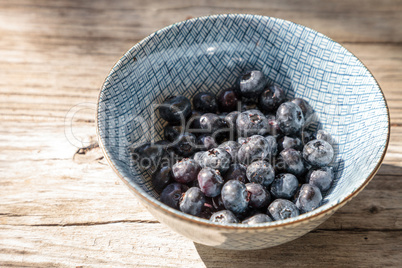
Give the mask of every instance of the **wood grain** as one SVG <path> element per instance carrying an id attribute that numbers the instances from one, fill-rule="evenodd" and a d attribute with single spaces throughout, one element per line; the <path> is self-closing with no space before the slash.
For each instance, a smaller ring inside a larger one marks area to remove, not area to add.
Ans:
<path id="1" fill-rule="evenodd" d="M 180 267 L 309 266 L 368 267 L 399 266 L 402 261 L 402 127 L 402 1 L 347 0 L 335 1 L 280 1 L 154 1 L 42 1 L 0 1 L 0 236 L 0 267 L 144 267 L 165 266 Z M 381 85 L 390 107 L 392 127 L 390 145 L 383 165 L 371 183 L 354 199 L 314 231 L 290 243 L 270 249 L 250 252 L 234 252 L 219 250 L 196 244 L 178 235 L 156 221 L 131 194 L 107 165 L 99 148 L 95 146 L 81 154 L 76 154 L 78 149 L 95 143 L 94 109 L 100 86 L 116 60 L 134 44 L 152 32 L 169 24 L 192 17 L 218 13 L 251 13 L 284 18 L 313 28 L 341 43 L 364 62 Z"/>

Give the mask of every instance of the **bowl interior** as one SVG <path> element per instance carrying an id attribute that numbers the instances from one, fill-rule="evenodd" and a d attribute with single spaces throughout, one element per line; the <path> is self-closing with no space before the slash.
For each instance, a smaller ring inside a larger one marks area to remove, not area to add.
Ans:
<path id="1" fill-rule="evenodd" d="M 158 196 L 152 189 L 149 173 L 138 168 L 130 157 L 129 146 L 163 139 L 163 127 L 166 123 L 154 112 L 156 105 L 171 95 L 183 95 L 190 99 L 199 91 L 211 91 L 216 93 L 221 89 L 231 87 L 240 73 L 247 69 L 257 69 L 263 71 L 268 78 L 284 88 L 288 97 L 303 97 L 314 107 L 321 126 L 314 125 L 330 132 L 335 141 L 336 157 L 333 163 L 336 171 L 336 181 L 324 201 L 325 205 L 311 213 L 315 213 L 340 202 L 357 189 L 365 182 L 382 158 L 387 143 L 388 131 L 388 112 L 382 92 L 371 74 L 357 58 L 340 45 L 320 33 L 294 23 L 274 18 L 249 15 L 219 15 L 189 20 L 167 27 L 153 34 L 136 45 L 126 53 L 114 67 L 105 82 L 100 94 L 97 119 L 99 136 L 107 157 L 123 178 L 146 199 L 152 200 L 162 207 L 169 208 L 152 199 Z"/>

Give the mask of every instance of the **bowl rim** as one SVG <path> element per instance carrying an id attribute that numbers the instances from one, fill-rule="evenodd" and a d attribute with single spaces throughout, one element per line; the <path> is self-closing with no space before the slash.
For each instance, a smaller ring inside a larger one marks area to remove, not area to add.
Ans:
<path id="1" fill-rule="evenodd" d="M 96 107 L 95 120 L 96 133 L 99 145 L 107 162 L 112 169 L 141 202 L 145 202 L 157 210 L 172 217 L 191 222 L 191 223 L 211 228 L 238 230 L 247 229 L 257 230 L 260 229 L 267 229 L 287 226 L 299 223 L 323 216 L 332 212 L 338 209 L 354 198 L 358 193 L 362 191 L 373 178 L 378 171 L 385 157 L 389 145 L 391 128 L 389 108 L 383 91 L 378 82 L 372 73 L 362 61 L 353 53 L 337 42 L 325 35 L 315 30 L 292 21 L 268 16 L 248 14 L 227 13 L 229 14 L 218 14 L 196 17 L 171 24 L 154 32 L 132 46 L 120 59 L 116 61 L 102 84 L 98 95 Z M 372 171 L 361 185 L 352 191 L 352 192 L 339 202 L 319 211 L 314 210 L 289 219 L 251 225 L 241 224 L 224 224 L 212 222 L 206 219 L 190 215 L 169 207 L 152 196 L 146 195 L 132 186 L 124 176 L 120 173 L 111 160 L 102 141 L 99 130 L 99 107 L 101 96 L 106 84 L 120 62 L 125 59 L 130 52 L 135 50 L 148 41 L 155 35 L 169 30 L 185 23 L 199 21 L 208 21 L 206 20 L 217 18 L 222 16 L 233 17 L 245 17 L 249 16 L 261 19 L 274 19 L 279 21 L 286 22 L 308 29 L 321 36 L 333 42 L 338 44 L 357 59 L 367 71 L 377 86 L 382 96 L 387 113 L 387 134 L 384 148 L 381 156 Z"/>

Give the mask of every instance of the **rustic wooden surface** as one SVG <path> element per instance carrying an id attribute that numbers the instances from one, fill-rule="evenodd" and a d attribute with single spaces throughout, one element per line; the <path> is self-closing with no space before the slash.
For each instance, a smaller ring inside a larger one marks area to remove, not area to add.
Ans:
<path id="1" fill-rule="evenodd" d="M 144 267 L 148 266 L 197 267 L 326 266 L 401 266 L 402 260 L 402 0 L 375 1 L 353 0 L 322 1 L 318 0 L 296 1 L 183 1 L 88 1 L 0 0 L 0 267 Z M 156 221 L 136 200 L 107 165 L 98 147 L 77 152 L 79 147 L 89 146 L 95 139 L 94 112 L 98 91 L 110 69 L 117 59 L 134 44 L 152 32 L 169 24 L 192 17 L 217 13 L 252 13 L 284 18 L 318 30 L 342 44 L 360 58 L 372 72 L 383 89 L 390 108 L 392 124 L 391 141 L 385 161 L 378 174 L 362 193 L 314 231 L 290 243 L 270 249 L 248 252 L 234 252 L 219 250 L 196 244 L 178 235 Z"/>

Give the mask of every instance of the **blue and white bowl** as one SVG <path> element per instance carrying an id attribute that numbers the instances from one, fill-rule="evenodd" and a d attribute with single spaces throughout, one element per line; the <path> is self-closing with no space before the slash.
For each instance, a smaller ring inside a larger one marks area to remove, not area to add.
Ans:
<path id="1" fill-rule="evenodd" d="M 291 22 L 275 18 L 252 15 L 236 15 L 230 14 L 197 18 L 174 24 L 152 34 L 131 48 L 116 64 L 106 79 L 99 96 L 97 111 L 97 129 L 100 145 L 111 167 L 155 217 L 179 233 L 199 243 L 226 249 L 247 250 L 271 247 L 297 238 L 315 228 L 360 192 L 374 176 L 380 166 L 385 154 L 389 139 L 389 114 L 384 96 L 376 81 L 364 65 L 351 53 L 339 44 L 313 30 Z M 158 201 L 158 195 L 152 188 L 149 172 L 138 170 L 130 155 L 129 146 L 162 139 L 164 122 L 154 111 L 154 104 L 162 103 L 168 95 L 183 95 L 190 99 L 199 91 L 210 91 L 217 93 L 220 89 L 232 86 L 237 76 L 245 69 L 258 69 L 286 90 L 287 97 L 300 97 L 307 100 L 314 108 L 320 123 L 319 127 L 330 132 L 336 143 L 336 157 L 333 163 L 336 179 L 333 186 L 323 201 L 323 205 L 314 211 L 286 220 L 249 226 L 232 224 L 222 225 L 177 211 Z"/>

